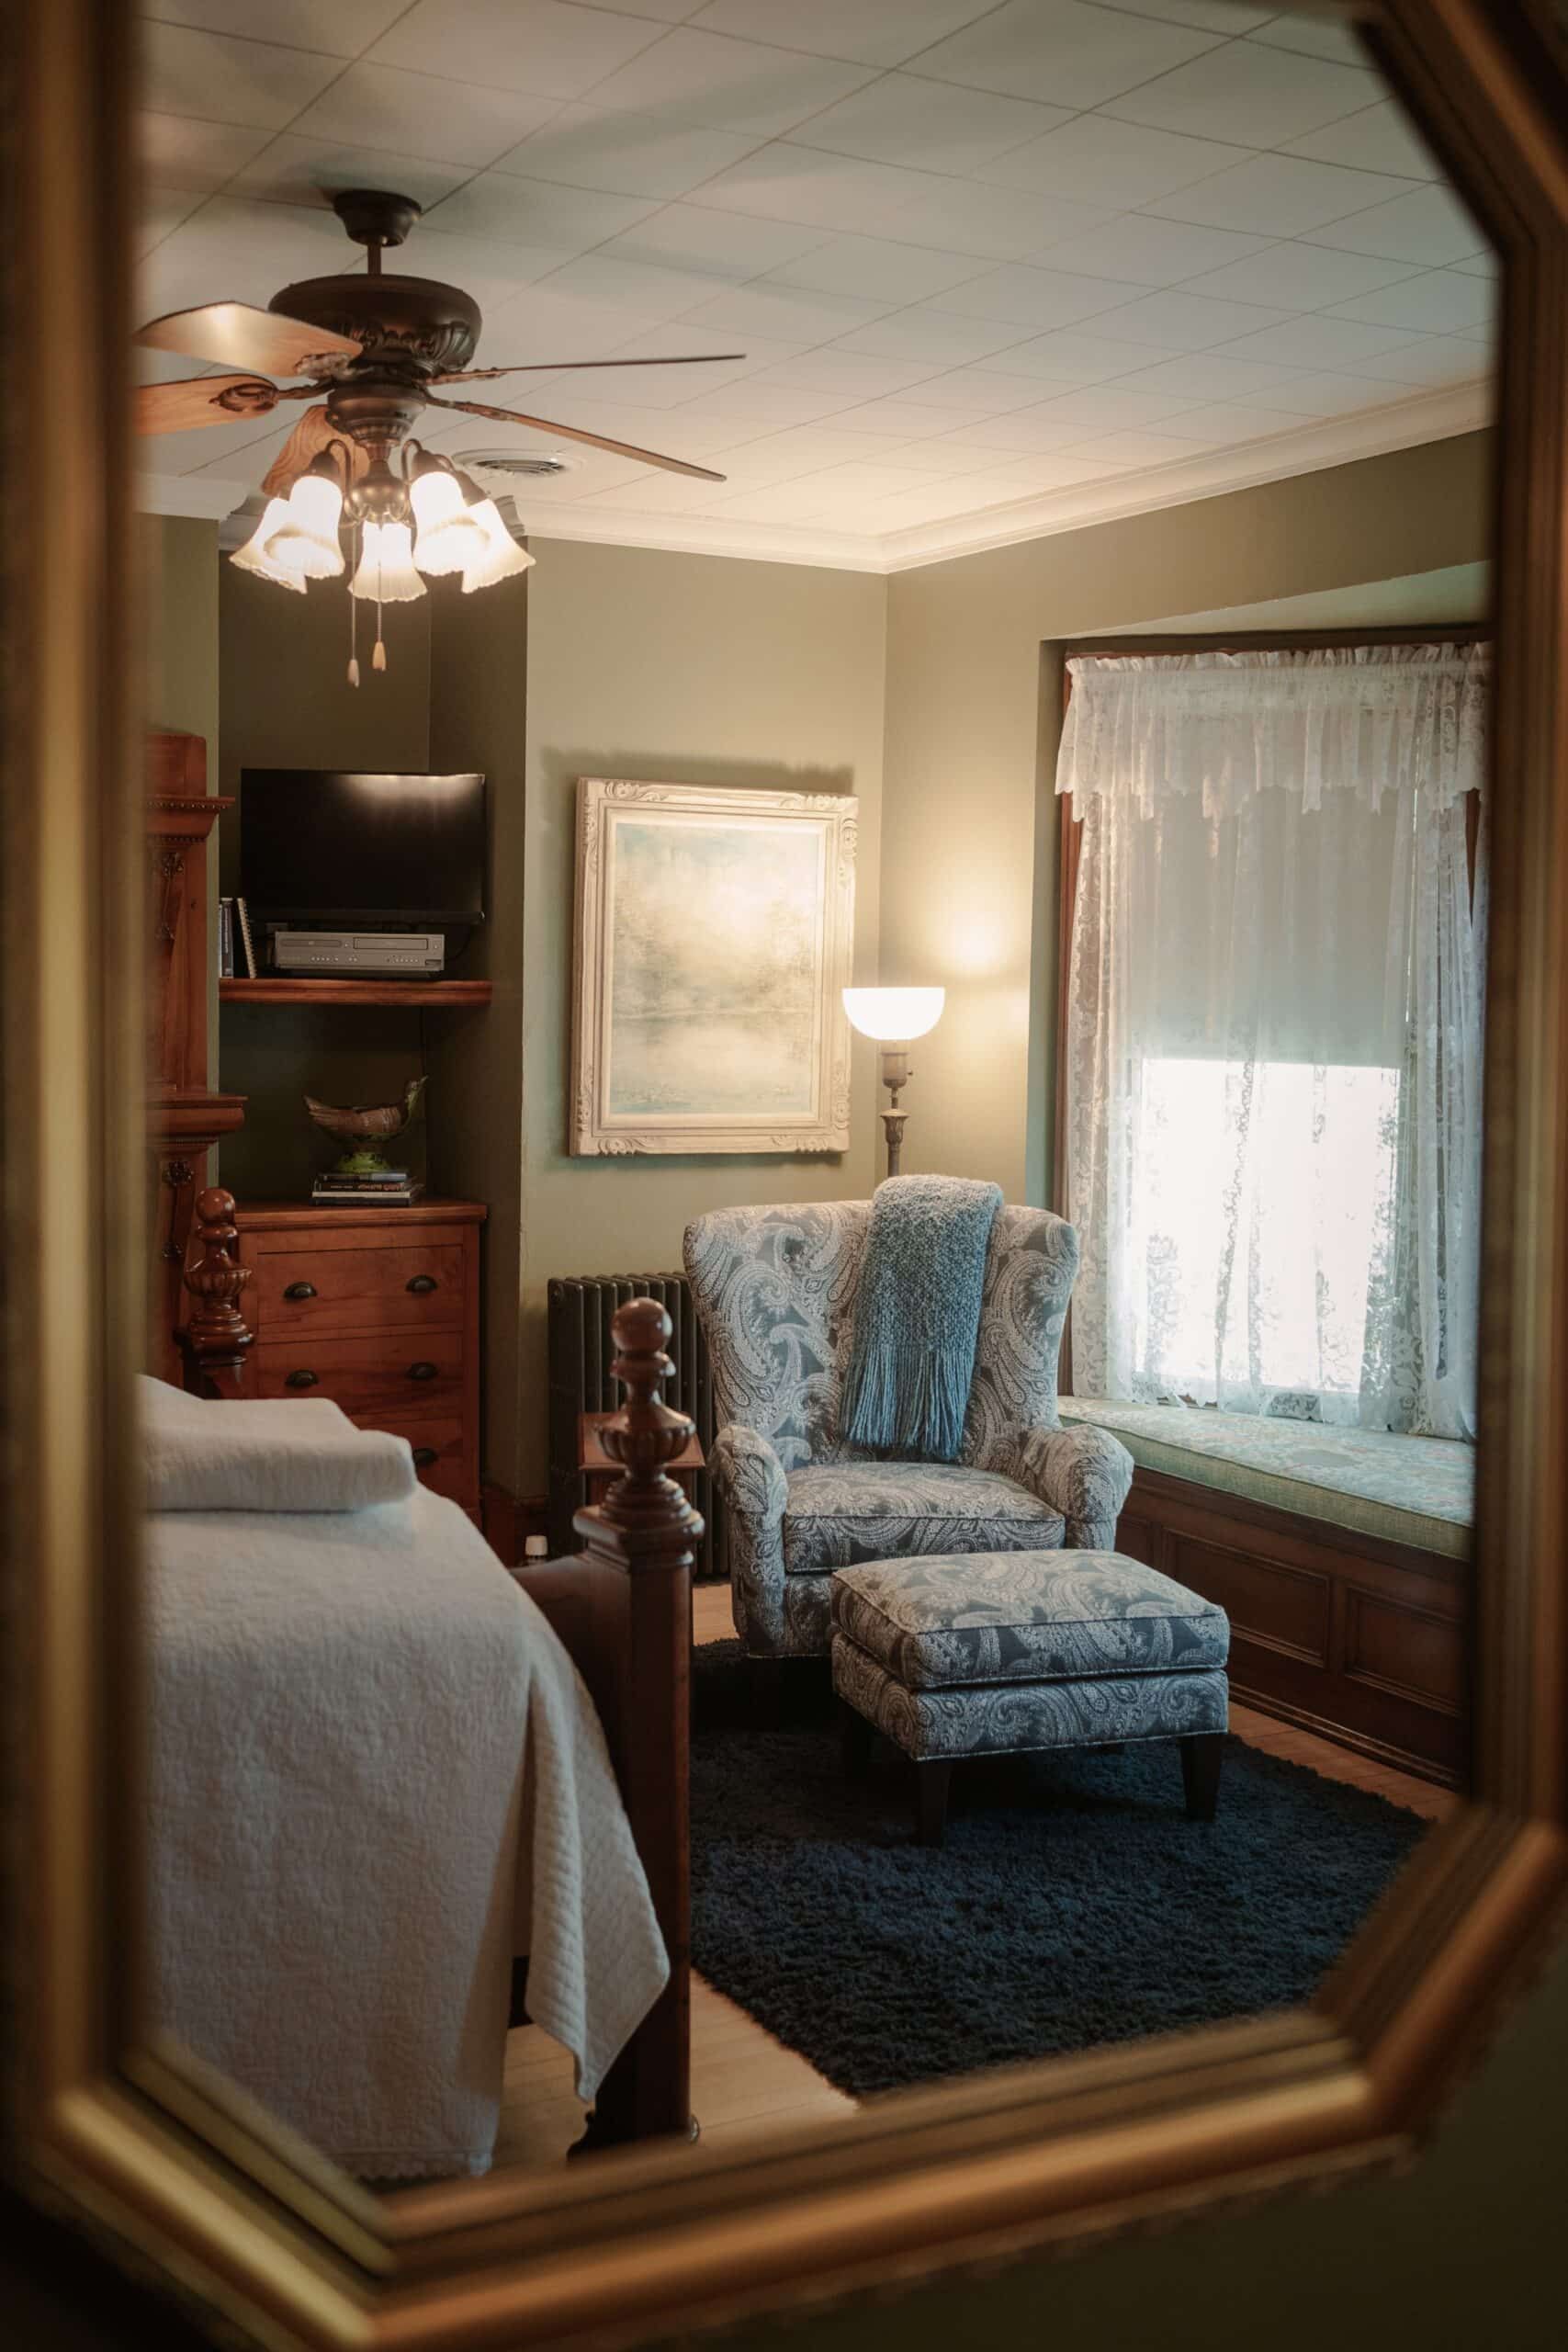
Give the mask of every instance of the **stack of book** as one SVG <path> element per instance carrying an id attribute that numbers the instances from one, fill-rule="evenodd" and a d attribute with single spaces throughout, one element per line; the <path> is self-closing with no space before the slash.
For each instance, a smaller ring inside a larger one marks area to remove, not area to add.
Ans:
<path id="1" fill-rule="evenodd" d="M 386 1169 L 369 1174 L 349 1175 L 334 1170 L 321 1173 L 315 1178 L 312 1199 L 318 1204 L 411 1206 L 419 1201 L 424 1190 L 423 1181 L 412 1180 L 406 1170 Z"/>

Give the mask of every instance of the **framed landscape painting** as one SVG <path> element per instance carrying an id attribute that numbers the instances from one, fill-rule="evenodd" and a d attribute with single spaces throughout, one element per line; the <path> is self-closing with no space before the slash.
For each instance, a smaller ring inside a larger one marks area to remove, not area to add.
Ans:
<path id="1" fill-rule="evenodd" d="M 851 1035 L 840 996 L 852 973 L 857 802 L 852 797 L 740 790 L 587 777 L 578 780 L 578 945 L 574 996 L 571 1148 L 575 1154 L 837 1152 L 848 1148 Z"/>

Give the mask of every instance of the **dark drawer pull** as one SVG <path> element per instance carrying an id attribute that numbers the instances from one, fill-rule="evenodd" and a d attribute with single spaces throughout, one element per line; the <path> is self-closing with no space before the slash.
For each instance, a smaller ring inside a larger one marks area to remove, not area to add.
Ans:
<path id="1" fill-rule="evenodd" d="M 425 1295 L 433 1292 L 439 1286 L 435 1277 L 426 1273 L 422 1273 L 410 1279 L 405 1287 L 409 1293 L 416 1295 Z"/>
<path id="2" fill-rule="evenodd" d="M 423 1469 L 434 1464 L 438 1458 L 437 1449 L 428 1446 L 421 1446 L 413 1449 L 412 1458 L 416 1469 Z"/>
<path id="3" fill-rule="evenodd" d="M 285 1385 L 294 1389 L 307 1389 L 319 1385 L 319 1375 L 311 1369 L 299 1369 L 288 1374 Z"/>
<path id="4" fill-rule="evenodd" d="M 407 1375 L 412 1381 L 427 1382 L 437 1377 L 438 1367 L 434 1363 L 422 1361 L 410 1364 L 407 1371 Z"/>
<path id="5" fill-rule="evenodd" d="M 300 1301 L 316 1297 L 318 1294 L 315 1285 L 307 1281 L 300 1280 L 291 1283 L 282 1292 L 285 1300 Z"/>

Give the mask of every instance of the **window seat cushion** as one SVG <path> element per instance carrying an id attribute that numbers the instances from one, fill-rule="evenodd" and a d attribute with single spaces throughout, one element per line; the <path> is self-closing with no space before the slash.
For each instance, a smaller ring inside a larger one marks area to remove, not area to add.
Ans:
<path id="1" fill-rule="evenodd" d="M 1063 1424 L 1089 1423 L 1113 1431 L 1142 1467 L 1453 1559 L 1471 1555 L 1475 1450 L 1462 1442 L 1179 1407 L 1063 1396 L 1058 1407 Z"/>

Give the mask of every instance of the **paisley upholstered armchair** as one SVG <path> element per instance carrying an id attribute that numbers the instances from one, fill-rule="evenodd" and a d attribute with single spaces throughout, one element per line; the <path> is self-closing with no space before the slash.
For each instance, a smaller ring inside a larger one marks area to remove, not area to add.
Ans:
<path id="1" fill-rule="evenodd" d="M 907 1555 L 1111 1548 L 1134 1468 L 1126 1449 L 1103 1430 L 1059 1425 L 1055 1373 L 1063 1325 L 1079 1259 L 1076 1229 L 1049 1212 L 1004 1205 L 990 1235 L 976 1363 L 961 1456 L 951 1464 L 874 1457 L 841 1438 L 839 1415 L 872 1204 L 863 1202 L 716 1211 L 694 1221 L 684 1234 L 685 1266 L 709 1346 L 719 1428 L 709 1464 L 726 1507 L 736 1621 L 748 1654 L 762 1657 L 827 1656 L 830 1646 L 830 1573 L 840 1566 Z"/>

